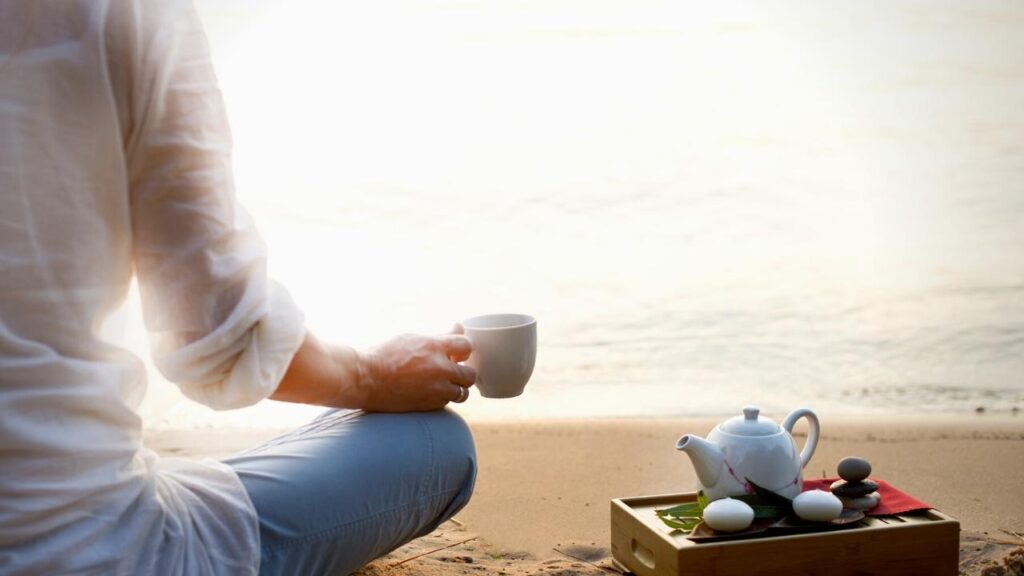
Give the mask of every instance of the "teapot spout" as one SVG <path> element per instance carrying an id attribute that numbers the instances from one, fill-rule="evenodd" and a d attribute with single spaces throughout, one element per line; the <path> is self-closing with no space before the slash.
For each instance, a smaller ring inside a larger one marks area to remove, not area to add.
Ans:
<path id="1" fill-rule="evenodd" d="M 716 485 L 724 467 L 724 458 L 718 446 L 698 436 L 688 434 L 679 438 L 676 444 L 676 449 L 687 453 L 691 460 L 701 485 L 706 488 Z"/>

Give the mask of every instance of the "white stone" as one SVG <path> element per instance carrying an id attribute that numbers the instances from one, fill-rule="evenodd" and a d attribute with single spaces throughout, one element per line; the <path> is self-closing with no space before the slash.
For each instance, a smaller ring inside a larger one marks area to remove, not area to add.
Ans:
<path id="1" fill-rule="evenodd" d="M 876 491 L 860 497 L 854 498 L 841 498 L 844 508 L 865 511 L 875 508 L 880 502 L 880 494 Z"/>
<path id="2" fill-rule="evenodd" d="M 744 502 L 730 498 L 725 498 L 711 502 L 703 511 L 703 520 L 708 526 L 717 531 L 734 532 L 746 529 L 751 525 L 754 517 L 754 510 Z"/>
<path id="3" fill-rule="evenodd" d="M 843 504 L 841 500 L 830 492 L 819 490 L 809 490 L 801 493 L 794 499 L 792 504 L 794 512 L 802 519 L 810 521 L 825 522 L 838 518 L 842 512 Z"/>

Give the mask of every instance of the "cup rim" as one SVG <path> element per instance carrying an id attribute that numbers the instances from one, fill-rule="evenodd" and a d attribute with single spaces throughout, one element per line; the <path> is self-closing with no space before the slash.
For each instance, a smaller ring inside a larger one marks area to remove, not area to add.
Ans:
<path id="1" fill-rule="evenodd" d="M 479 331 L 488 331 L 505 330 L 525 327 L 536 324 L 536 318 L 528 314 L 514 313 L 497 313 L 474 316 L 463 320 L 462 324 L 465 329 Z M 520 319 L 517 321 L 506 325 L 494 326 L 478 326 L 472 325 L 473 321 L 488 319 L 502 318 L 503 317 Z"/>

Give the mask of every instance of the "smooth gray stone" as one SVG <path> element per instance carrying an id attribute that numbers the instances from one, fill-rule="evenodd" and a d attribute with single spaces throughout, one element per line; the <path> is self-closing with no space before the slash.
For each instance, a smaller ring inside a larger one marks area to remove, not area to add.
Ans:
<path id="1" fill-rule="evenodd" d="M 875 481 L 867 480 L 856 482 L 851 482 L 844 480 L 838 480 L 829 487 L 833 494 L 841 498 L 856 498 L 877 491 L 878 485 Z"/>
<path id="2" fill-rule="evenodd" d="M 839 462 L 837 469 L 839 477 L 850 482 L 855 482 L 865 480 L 871 473 L 872 469 L 870 464 L 866 459 L 855 457 L 846 457 Z"/>
<path id="3" fill-rule="evenodd" d="M 843 504 L 844 509 L 858 510 L 865 511 L 872 509 L 880 503 L 881 498 L 879 492 L 871 492 L 871 493 L 855 498 L 840 498 Z"/>

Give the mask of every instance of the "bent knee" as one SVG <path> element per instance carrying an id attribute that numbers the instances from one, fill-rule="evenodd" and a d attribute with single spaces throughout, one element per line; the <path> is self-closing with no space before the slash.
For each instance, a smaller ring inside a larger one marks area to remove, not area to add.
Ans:
<path id="1" fill-rule="evenodd" d="M 445 409 L 437 411 L 420 414 L 429 431 L 433 447 L 435 463 L 440 469 L 441 473 L 454 479 L 461 479 L 466 490 L 471 491 L 477 472 L 477 462 L 475 446 L 471 430 L 462 417 L 450 409 Z"/>

